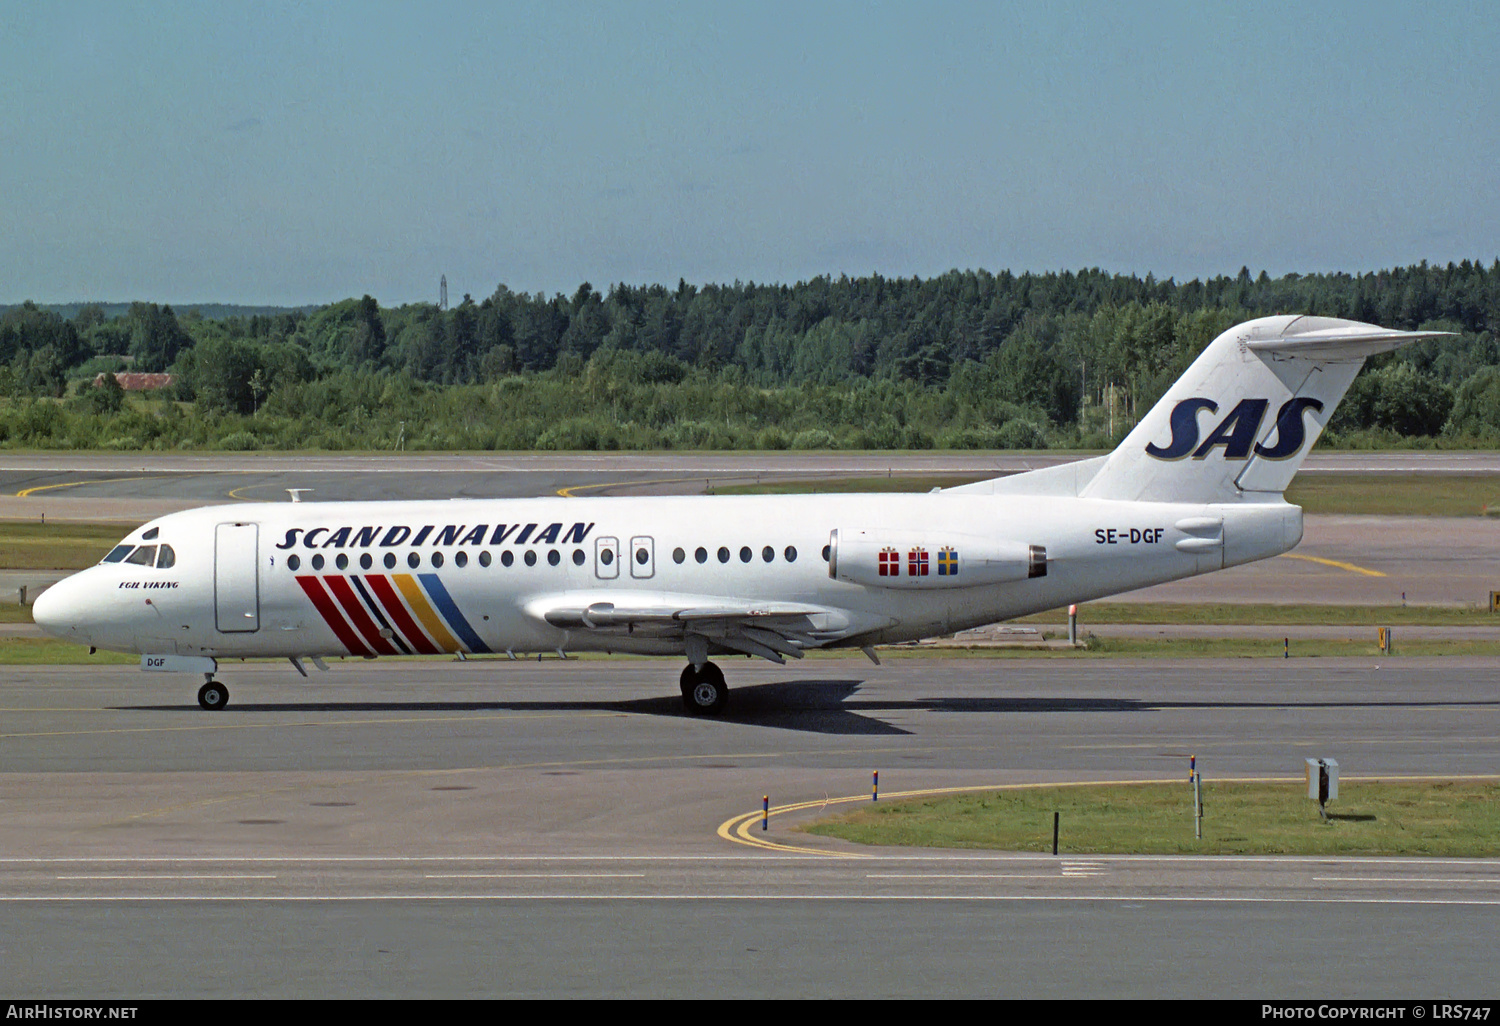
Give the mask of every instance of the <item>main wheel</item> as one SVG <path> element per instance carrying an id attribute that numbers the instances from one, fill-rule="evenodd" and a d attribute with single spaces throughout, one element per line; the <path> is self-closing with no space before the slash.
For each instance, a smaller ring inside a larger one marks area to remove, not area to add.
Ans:
<path id="1" fill-rule="evenodd" d="M 691 664 L 682 674 L 682 685 L 684 704 L 689 712 L 702 715 L 713 715 L 722 712 L 727 702 L 728 690 L 721 670 L 712 661 L 704 664 L 702 670 L 695 672 Z"/>
<path id="2" fill-rule="evenodd" d="M 203 709 L 213 711 L 221 710 L 226 706 L 228 699 L 228 692 L 226 687 L 220 683 L 211 680 L 200 688 L 197 697 L 199 704 Z"/>

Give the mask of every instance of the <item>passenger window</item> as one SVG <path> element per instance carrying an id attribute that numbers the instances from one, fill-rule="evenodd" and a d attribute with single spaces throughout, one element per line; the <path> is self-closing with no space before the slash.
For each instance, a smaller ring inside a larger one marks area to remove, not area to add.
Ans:
<path id="1" fill-rule="evenodd" d="M 132 545 L 119 545 L 110 551 L 101 562 L 108 563 L 114 563 L 122 561 L 132 550 Z"/>
<path id="2" fill-rule="evenodd" d="M 157 546 L 143 546 L 136 549 L 125 562 L 149 567 L 154 564 L 157 550 Z"/>
<path id="3" fill-rule="evenodd" d="M 169 568 L 175 566 L 175 553 L 170 545 L 164 544 L 160 546 L 156 563 L 156 568 Z"/>

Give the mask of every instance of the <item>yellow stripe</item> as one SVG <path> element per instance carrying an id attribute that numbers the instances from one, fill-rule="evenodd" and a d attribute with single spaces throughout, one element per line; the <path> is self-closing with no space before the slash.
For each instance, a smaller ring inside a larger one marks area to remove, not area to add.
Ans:
<path id="1" fill-rule="evenodd" d="M 108 483 L 122 481 L 145 480 L 150 478 L 140 477 L 119 477 L 119 478 L 87 480 L 59 483 L 28 488 L 15 493 L 17 497 L 29 497 L 36 493 L 51 490 L 67 488 L 96 483 Z"/>
<path id="2" fill-rule="evenodd" d="M 1343 562 L 1307 555 L 1291 553 L 1283 553 L 1283 558 L 1298 559 L 1332 567 L 1355 573 L 1373 577 L 1387 577 L 1385 573 L 1355 565 L 1351 563 Z"/>
<path id="3" fill-rule="evenodd" d="M 585 491 L 596 491 L 629 486 L 642 486 L 675 483 L 698 479 L 697 476 L 685 477 L 676 477 L 642 480 L 633 480 L 577 485 L 557 489 L 555 494 L 562 497 L 579 497 L 577 493 Z"/>
<path id="4" fill-rule="evenodd" d="M 413 576 L 408 574 L 397 574 L 392 577 L 414 613 L 425 627 L 435 643 L 445 652 L 455 652 L 459 650 L 459 644 L 447 630 Z"/>

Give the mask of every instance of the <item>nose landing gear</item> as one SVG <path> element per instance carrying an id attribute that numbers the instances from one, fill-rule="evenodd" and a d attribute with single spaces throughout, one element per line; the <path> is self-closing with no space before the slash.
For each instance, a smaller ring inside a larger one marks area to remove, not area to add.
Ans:
<path id="1" fill-rule="evenodd" d="M 198 702 L 203 709 L 211 711 L 217 711 L 223 709 L 228 703 L 228 690 L 223 684 L 215 681 L 212 674 L 205 674 L 206 682 L 199 690 L 197 696 Z"/>
<path id="2" fill-rule="evenodd" d="M 722 712 L 727 702 L 728 691 L 722 671 L 713 662 L 705 662 L 700 670 L 689 664 L 681 673 L 680 684 L 684 705 L 688 712 L 700 715 L 716 715 Z"/>

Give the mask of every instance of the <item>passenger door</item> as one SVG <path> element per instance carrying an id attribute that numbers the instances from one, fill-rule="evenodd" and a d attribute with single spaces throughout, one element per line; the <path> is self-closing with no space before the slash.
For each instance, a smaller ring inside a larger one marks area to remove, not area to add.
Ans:
<path id="1" fill-rule="evenodd" d="M 224 523 L 216 526 L 214 573 L 216 625 L 221 633 L 256 632 L 259 626 L 258 551 L 258 525 L 247 523 Z"/>

